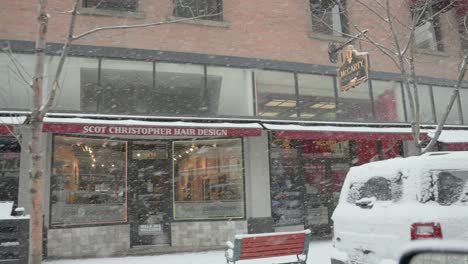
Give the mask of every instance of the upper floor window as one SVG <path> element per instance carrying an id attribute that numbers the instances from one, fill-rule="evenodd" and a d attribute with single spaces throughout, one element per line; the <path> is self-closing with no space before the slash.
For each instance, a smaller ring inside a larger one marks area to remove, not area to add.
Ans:
<path id="1" fill-rule="evenodd" d="M 188 17 L 186 18 L 195 17 L 199 17 L 202 19 L 213 20 L 217 20 L 219 21 L 223 19 L 221 14 L 222 10 L 222 0 L 174 0 L 174 16 L 179 17 Z"/>
<path id="2" fill-rule="evenodd" d="M 136 11 L 138 6 L 138 0 L 83 0 L 83 7 L 88 8 L 106 9 L 110 10 L 125 11 Z"/>
<path id="3" fill-rule="evenodd" d="M 343 0 L 338 1 L 332 0 L 309 0 L 311 12 L 312 20 L 312 31 L 315 33 L 337 36 L 341 36 L 348 31 L 345 13 L 345 1 Z"/>
<path id="4" fill-rule="evenodd" d="M 441 35 L 440 18 L 436 13 L 438 11 L 435 6 L 429 6 L 425 8 L 423 7 L 416 7 L 412 9 L 412 13 L 413 17 L 420 17 L 419 21 L 417 21 L 416 26 L 414 39 L 416 47 L 420 49 L 424 49 L 436 51 L 443 51 L 442 34 Z"/>

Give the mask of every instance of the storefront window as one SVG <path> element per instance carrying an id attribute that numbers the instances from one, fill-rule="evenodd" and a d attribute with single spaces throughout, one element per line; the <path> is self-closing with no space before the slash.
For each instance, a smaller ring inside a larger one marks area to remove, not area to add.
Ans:
<path id="1" fill-rule="evenodd" d="M 418 89 L 420 108 L 420 119 L 421 123 L 431 124 L 435 122 L 433 112 L 432 98 L 431 91 L 431 87 L 430 87 L 426 85 L 418 85 Z M 405 94 L 406 110 L 407 108 L 408 117 L 408 121 L 413 121 L 414 119 L 412 114 L 411 111 L 408 94 L 407 95 L 406 87 L 404 90 Z M 414 97 L 413 89 L 411 86 L 411 91 Z"/>
<path id="2" fill-rule="evenodd" d="M 17 202 L 18 196 L 19 175 L 20 161 L 20 146 L 16 139 L 11 137 L 0 137 L 0 189 L 2 190 L 0 193 L 0 201 L 13 201 Z"/>
<path id="3" fill-rule="evenodd" d="M 174 181 L 174 220 L 205 219 L 213 219 L 244 218 L 244 199 L 243 176 L 242 153 L 242 143 L 240 139 L 230 139 L 228 140 L 209 140 L 177 141 L 173 142 Z"/>
<path id="4" fill-rule="evenodd" d="M 302 74 L 298 74 L 299 95 L 300 105 L 300 118 L 307 120 L 336 120 L 336 107 L 335 94 L 333 82 L 333 78 L 328 76 L 314 75 Z"/>
<path id="5" fill-rule="evenodd" d="M 300 141 L 296 140 L 282 139 L 276 139 L 271 142 L 270 148 L 271 162 L 271 191 L 272 215 L 275 226 L 282 226 L 303 224 L 304 206 L 303 208 L 304 181 L 300 171 L 299 153 L 300 147 Z"/>
<path id="6" fill-rule="evenodd" d="M 263 118 L 286 119 L 293 119 L 297 118 L 297 101 L 295 89 L 295 82 L 293 73 L 266 71 L 255 71 L 255 79 L 257 98 L 257 115 Z"/>
<path id="7" fill-rule="evenodd" d="M 446 109 L 455 88 L 432 86 L 434 97 L 436 99 L 438 99 L 434 101 L 437 118 L 438 121 L 442 119 L 442 117 L 445 113 Z M 458 100 L 455 100 L 451 110 L 446 121 L 446 124 L 460 124 L 460 117 L 459 113 Z"/>
<path id="8" fill-rule="evenodd" d="M 114 140 L 55 136 L 53 150 L 53 162 L 51 184 L 51 224 L 60 226 L 105 223 L 127 222 L 127 142 Z"/>
<path id="9" fill-rule="evenodd" d="M 373 79 L 372 85 L 374 101 L 375 117 L 377 121 L 382 122 L 404 122 L 405 120 L 404 107 L 402 95 L 401 84 L 398 82 L 374 81 Z"/>
<path id="10" fill-rule="evenodd" d="M 350 121 L 361 121 L 366 122 L 372 119 L 372 105 L 369 92 L 368 83 L 366 82 L 355 87 L 345 92 L 339 91 L 338 94 L 338 102 L 337 116 L 339 120 Z"/>

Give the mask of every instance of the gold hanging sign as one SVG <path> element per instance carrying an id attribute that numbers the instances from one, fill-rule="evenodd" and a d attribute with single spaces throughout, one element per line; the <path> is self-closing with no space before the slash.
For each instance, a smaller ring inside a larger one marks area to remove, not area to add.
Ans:
<path id="1" fill-rule="evenodd" d="M 367 81 L 368 79 L 369 64 L 368 63 L 368 52 L 359 52 L 354 49 L 352 45 L 348 45 L 343 51 L 341 58 L 339 67 L 337 73 L 341 91 L 346 91 L 358 85 Z"/>

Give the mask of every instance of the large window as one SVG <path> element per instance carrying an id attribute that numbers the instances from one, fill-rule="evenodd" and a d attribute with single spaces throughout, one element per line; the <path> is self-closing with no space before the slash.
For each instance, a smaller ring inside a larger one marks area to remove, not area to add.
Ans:
<path id="1" fill-rule="evenodd" d="M 405 122 L 405 116 L 402 91 L 400 82 L 372 81 L 373 96 L 374 102 L 375 116 L 377 121 L 384 122 Z"/>
<path id="2" fill-rule="evenodd" d="M 54 136 L 53 163 L 51 183 L 51 224 L 61 226 L 106 223 L 127 222 L 127 187 L 126 183 L 127 171 L 127 143 L 123 141 L 59 136 Z"/>
<path id="3" fill-rule="evenodd" d="M 439 121 L 445 113 L 446 109 L 455 88 L 432 86 L 434 98 L 438 100 L 434 100 L 436 114 L 437 116 L 437 121 Z M 449 114 L 447 119 L 446 124 L 459 124 L 461 123 L 458 104 L 458 100 L 455 101 Z"/>
<path id="4" fill-rule="evenodd" d="M 338 100 L 337 119 L 345 121 L 361 121 L 365 122 L 373 119 L 372 103 L 369 92 L 368 83 L 366 82 L 355 87 L 345 92 L 339 92 L 338 96 Z"/>
<path id="5" fill-rule="evenodd" d="M 424 85 L 418 85 L 418 90 L 420 109 L 420 122 L 422 123 L 431 124 L 435 122 L 434 113 L 432 94 L 432 90 L 430 86 Z M 408 115 L 408 121 L 412 122 L 414 119 L 411 109 L 409 99 L 406 88 L 405 90 L 404 88 L 406 107 Z M 413 88 L 411 86 L 411 92 L 414 99 Z"/>
<path id="6" fill-rule="evenodd" d="M 136 11 L 136 10 L 138 6 L 138 0 L 83 0 L 83 7 L 89 8 L 106 9 L 121 11 Z"/>
<path id="7" fill-rule="evenodd" d="M 0 201 L 13 201 L 17 202 L 18 194 L 19 177 L 20 159 L 20 146 L 16 139 L 12 137 L 0 137 L 0 190 L 1 188 L 0 197 Z"/>
<path id="8" fill-rule="evenodd" d="M 315 33 L 338 36 L 342 36 L 342 33 L 347 33 L 348 29 L 347 28 L 346 16 L 344 15 L 345 9 L 345 0 L 334 1 L 336 0 L 309 0 L 311 12 L 312 20 L 312 31 Z"/>
<path id="9" fill-rule="evenodd" d="M 300 118 L 305 120 L 309 119 L 314 120 L 336 120 L 336 109 L 335 92 L 333 82 L 333 78 L 329 76 L 302 74 L 298 74 L 297 77 L 298 78 L 299 94 Z"/>
<path id="10" fill-rule="evenodd" d="M 263 71 L 256 71 L 255 75 L 257 99 L 257 114 L 262 117 L 280 119 L 292 119 L 297 118 L 297 100 L 295 86 L 294 74 L 285 72 Z"/>
<path id="11" fill-rule="evenodd" d="M 244 197 L 243 176 L 242 153 L 242 144 L 240 139 L 230 139 L 228 140 L 211 140 L 179 141 L 173 142 L 174 181 L 174 195 L 173 216 L 175 220 L 203 219 L 217 219 L 240 218 L 244 218 Z"/>
<path id="12" fill-rule="evenodd" d="M 222 0 L 174 0 L 174 16 L 181 17 L 192 17 L 207 16 L 205 17 L 201 17 L 202 19 L 217 20 L 222 20 L 222 15 L 221 13 L 223 9 L 222 6 Z"/>
<path id="13" fill-rule="evenodd" d="M 464 88 L 466 89 L 460 89 L 460 99 L 462 103 L 461 103 L 464 122 L 464 124 L 468 124 L 468 89 Z"/>
<path id="14" fill-rule="evenodd" d="M 0 109 L 3 110 L 30 110 L 32 106 L 32 91 L 30 84 L 34 71 L 34 55 L 13 54 L 15 62 L 12 61 L 8 56 L 6 52 L 0 52 Z"/>
<path id="15" fill-rule="evenodd" d="M 414 39 L 416 47 L 420 49 L 426 49 L 436 51 L 443 51 L 442 34 L 441 35 L 440 17 L 434 14 L 438 12 L 434 7 L 430 6 L 426 8 L 422 7 L 414 8 L 413 7 L 412 12 L 413 17 L 422 17 L 416 26 Z"/>

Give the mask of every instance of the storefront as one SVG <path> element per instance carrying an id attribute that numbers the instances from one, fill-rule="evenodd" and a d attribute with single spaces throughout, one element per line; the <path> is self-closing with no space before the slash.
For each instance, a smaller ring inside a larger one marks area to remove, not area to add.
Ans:
<path id="1" fill-rule="evenodd" d="M 15 127 L 25 121 L 25 117 L 7 116 L 0 116 L 0 191 L 0 201 L 11 201 L 18 202 L 19 182 L 20 171 L 21 149 L 20 141 L 18 142 L 19 134 Z"/>
<path id="2" fill-rule="evenodd" d="M 246 232 L 246 214 L 244 148 L 246 137 L 259 137 L 262 133 L 262 127 L 255 123 L 204 123 L 182 122 L 158 122 L 127 120 L 105 120 L 70 118 L 47 118 L 42 130 L 51 136 L 51 160 L 49 237 L 62 236 L 70 230 L 81 230 L 88 233 L 89 228 L 106 229 L 110 227 L 121 227 L 119 232 L 128 240 L 128 244 L 116 246 L 124 250 L 143 245 L 156 245 L 169 247 L 198 246 L 216 246 L 229 235 Z M 49 241 L 49 255 L 59 255 L 63 247 L 57 241 Z M 218 225 L 221 233 L 201 233 L 200 226 L 208 231 Z M 104 233 L 97 240 L 107 241 L 114 236 Z M 199 241 L 211 236 L 211 242 Z M 81 248 L 80 256 L 87 254 Z M 77 236 L 78 241 L 84 239 Z"/>
<path id="3" fill-rule="evenodd" d="M 374 161 L 404 156 L 406 141 L 413 139 L 409 128 L 342 127 L 324 126 L 310 126 L 263 124 L 267 129 L 272 130 L 270 139 L 271 175 L 271 183 L 272 215 L 276 230 L 291 228 L 310 228 L 316 239 L 331 237 L 331 216 L 337 204 L 342 185 L 350 167 L 359 165 Z"/>

